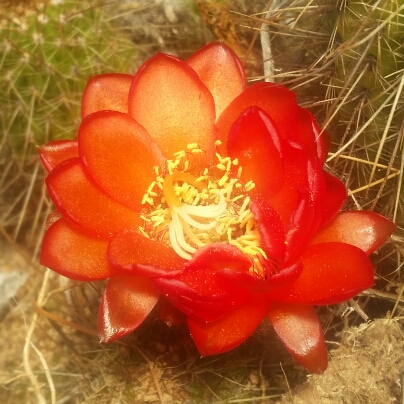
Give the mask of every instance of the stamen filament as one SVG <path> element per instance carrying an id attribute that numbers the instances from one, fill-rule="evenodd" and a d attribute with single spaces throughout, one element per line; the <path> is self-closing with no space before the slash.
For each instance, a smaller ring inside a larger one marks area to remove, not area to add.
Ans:
<path id="1" fill-rule="evenodd" d="M 175 252 L 181 257 L 187 260 L 189 260 L 192 258 L 190 254 L 186 253 L 179 245 L 177 241 L 176 234 L 175 226 L 173 221 L 171 221 L 169 225 L 169 234 L 170 242 Z"/>
<path id="2" fill-rule="evenodd" d="M 216 223 L 216 221 L 215 221 L 208 223 L 200 223 L 193 219 L 185 212 L 180 208 L 173 208 L 172 210 L 176 212 L 178 215 L 192 226 L 198 229 L 205 230 L 210 230 L 215 227 Z"/>
<path id="3" fill-rule="evenodd" d="M 142 202 L 151 212 L 141 214 L 145 224 L 142 232 L 171 247 L 182 258 L 190 260 L 197 249 L 214 242 L 223 242 L 237 247 L 247 255 L 251 257 L 252 266 L 251 271 L 263 272 L 263 265 L 256 256 L 266 256 L 260 246 L 260 236 L 254 216 L 250 210 L 250 198 L 247 194 L 256 186 L 251 180 L 244 184 L 240 180 L 242 170 L 237 159 L 232 160 L 217 153 L 218 164 L 205 169 L 195 177 L 187 171 L 191 162 L 189 158 L 190 153 L 204 152 L 195 144 L 189 144 L 186 151 L 175 153 L 175 160 L 167 160 L 167 172 L 165 177 L 157 167 L 155 170 L 156 178 L 149 186 Z M 217 178 L 218 168 L 222 175 Z M 214 174 L 210 175 L 210 169 L 214 170 Z M 232 171 L 237 168 L 237 175 Z"/>
<path id="4" fill-rule="evenodd" d="M 175 210 L 172 215 L 172 223 L 174 223 L 175 233 L 176 238 L 179 245 L 182 249 L 188 252 L 193 253 L 197 250 L 196 249 L 188 244 L 185 240 L 184 237 L 181 221 L 179 217 L 176 213 Z"/>

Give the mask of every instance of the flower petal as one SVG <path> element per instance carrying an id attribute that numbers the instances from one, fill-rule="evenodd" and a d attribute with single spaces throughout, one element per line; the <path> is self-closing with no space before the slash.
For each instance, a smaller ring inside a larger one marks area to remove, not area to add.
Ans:
<path id="1" fill-rule="evenodd" d="M 170 276 L 178 274 L 182 272 L 186 261 L 177 255 L 173 249 L 164 245 L 159 242 L 147 238 L 134 230 L 129 229 L 118 233 L 111 239 L 108 248 L 108 259 L 113 266 L 120 268 L 132 275 L 153 277 L 160 276 Z"/>
<path id="2" fill-rule="evenodd" d="M 324 176 L 326 189 L 324 205 L 324 210 L 322 216 L 322 225 L 324 225 L 330 221 L 342 208 L 346 201 L 347 197 L 347 191 L 345 185 L 336 177 L 324 171 Z"/>
<path id="3" fill-rule="evenodd" d="M 106 110 L 119 111 L 124 113 L 128 113 L 128 99 L 130 87 L 134 76 L 124 74 L 114 73 L 108 73 L 94 76 L 89 79 L 83 93 L 82 102 L 82 119 L 93 112 Z"/>
<path id="4" fill-rule="evenodd" d="M 268 280 L 268 287 L 276 287 L 283 284 L 293 282 L 298 279 L 303 271 L 303 267 L 302 263 L 295 263 L 288 267 L 283 267 L 279 272 L 272 276 Z"/>
<path id="5" fill-rule="evenodd" d="M 359 248 L 369 255 L 382 246 L 396 229 L 396 225 L 385 217 L 370 211 L 347 211 L 340 213 L 330 222 L 315 235 L 310 244 L 315 244 L 331 242 L 340 242 L 350 244 Z"/>
<path id="6" fill-rule="evenodd" d="M 362 291 L 374 285 L 373 265 L 365 253 L 360 249 L 351 245 L 339 242 L 330 242 L 309 246 L 298 261 L 303 264 L 303 271 L 299 278 L 294 282 L 275 289 L 271 289 L 268 293 L 271 300 L 286 302 L 320 305 L 321 304 L 333 304 L 345 301 Z"/>
<path id="7" fill-rule="evenodd" d="M 239 345 L 243 342 L 251 335 L 261 322 L 268 310 L 268 302 L 264 296 L 261 295 L 235 309 L 223 318 L 219 320 L 211 322 L 206 322 L 188 317 L 187 322 L 192 337 L 201 355 L 204 356 L 223 353 L 231 350 Z"/>
<path id="8" fill-rule="evenodd" d="M 189 275 L 184 275 L 200 293 L 208 294 L 211 293 L 210 286 L 205 284 L 208 283 L 198 278 L 196 274 L 200 272 L 203 273 L 207 267 L 211 268 L 213 273 L 224 269 L 228 269 L 239 272 L 248 273 L 251 263 L 247 256 L 240 251 L 237 247 L 229 244 L 219 242 L 215 242 L 202 247 L 197 250 L 192 258 L 188 263 L 186 267 L 187 273 Z"/>
<path id="9" fill-rule="evenodd" d="M 278 214 L 266 200 L 255 196 L 250 205 L 250 209 L 253 214 L 255 219 L 258 224 L 258 228 L 261 238 L 262 246 L 268 258 L 273 259 L 279 262 L 283 262 L 284 257 L 286 250 L 286 238 L 285 229 L 282 221 Z"/>
<path id="10" fill-rule="evenodd" d="M 317 157 L 323 165 L 325 162 L 329 148 L 329 137 L 327 132 L 322 132 L 318 125 L 314 116 L 306 109 L 299 106 L 299 120 L 297 138 L 298 142 L 303 146 L 310 156 Z"/>
<path id="11" fill-rule="evenodd" d="M 310 166 L 310 162 L 307 157 L 306 153 L 302 150 L 297 149 L 289 145 L 286 145 L 283 156 L 284 178 L 283 185 L 280 189 L 274 196 L 267 198 L 270 205 L 274 208 L 281 218 L 284 224 L 286 232 L 288 231 L 291 221 L 291 217 L 301 204 L 302 195 L 310 192 L 311 186 L 309 182 L 308 175 Z"/>
<path id="12" fill-rule="evenodd" d="M 231 127 L 228 137 L 227 145 L 228 155 L 233 159 L 237 158 L 242 169 L 241 179 L 245 182 L 252 180 L 255 184 L 254 191 L 263 197 L 268 198 L 276 194 L 283 184 L 283 141 L 280 137 L 278 131 L 270 117 L 261 108 L 255 107 L 250 107 L 243 111 Z"/>
<path id="13" fill-rule="evenodd" d="M 173 305 L 188 316 L 206 321 L 213 321 L 221 318 L 227 313 L 246 301 L 250 296 L 244 291 L 244 293 L 232 294 L 224 292 L 220 290 L 211 295 L 202 295 L 197 293 L 193 288 L 183 281 L 175 278 L 153 278 L 158 287 L 161 294 L 165 295 Z"/>
<path id="14" fill-rule="evenodd" d="M 303 366 L 311 372 L 320 374 L 324 372 L 327 367 L 328 361 L 327 352 L 322 328 L 317 314 L 313 307 L 314 306 L 275 302 L 271 302 L 268 312 L 268 318 L 281 341 L 292 356 Z"/>
<path id="15" fill-rule="evenodd" d="M 49 173 L 53 168 L 60 163 L 71 158 L 79 156 L 78 145 L 77 140 L 55 140 L 38 147 L 38 152 L 41 160 L 45 168 Z"/>
<path id="16" fill-rule="evenodd" d="M 165 296 L 161 296 L 159 300 L 159 313 L 161 318 L 169 327 L 183 324 L 186 322 L 186 318 L 185 314 L 178 309 L 168 301 L 168 300 Z"/>
<path id="17" fill-rule="evenodd" d="M 204 150 L 209 162 L 214 150 L 214 135 L 215 109 L 212 95 L 193 70 L 184 62 L 171 56 L 159 53 L 147 61 L 137 73 L 134 78 L 130 91 L 129 102 L 129 114 L 147 130 L 152 138 L 156 140 L 166 157 L 172 159 L 175 152 L 186 149 L 187 144 L 196 143 Z"/>
<path id="18" fill-rule="evenodd" d="M 216 117 L 219 117 L 222 112 L 229 104 L 232 100 L 238 96 L 241 92 L 245 90 L 246 85 L 246 81 L 244 68 L 237 56 L 228 46 L 220 42 L 214 42 L 205 46 L 195 53 L 187 60 L 187 64 L 195 70 L 202 82 L 205 84 L 212 94 L 215 102 L 216 112 Z"/>
<path id="19" fill-rule="evenodd" d="M 78 134 L 80 156 L 83 163 L 94 182 L 108 195 L 115 200 L 134 210 L 142 209 L 142 198 L 155 177 L 154 166 L 164 167 L 165 160 L 158 146 L 151 138 L 147 131 L 132 118 L 126 114 L 114 111 L 100 111 L 92 114 L 83 120 L 80 126 Z"/>
<path id="20" fill-rule="evenodd" d="M 296 207 L 291 216 L 286 237 L 286 242 L 287 248 L 283 265 L 287 266 L 292 264 L 298 255 L 300 255 L 302 251 L 309 241 L 316 229 L 313 222 L 315 218 L 315 211 L 313 203 L 308 192 L 298 191 L 299 199 Z"/>
<path id="21" fill-rule="evenodd" d="M 62 217 L 51 225 L 45 234 L 42 244 L 40 256 L 40 263 L 60 274 L 74 280 L 87 281 L 103 279 L 116 275 L 119 272 L 109 264 L 106 256 L 108 241 L 104 239 L 95 237 L 79 227 L 71 223 L 66 219 Z"/>
<path id="22" fill-rule="evenodd" d="M 122 275 L 111 278 L 107 285 L 103 295 L 98 315 L 98 331 L 101 342 L 111 342 L 135 330 L 146 318 L 158 301 L 159 295 L 154 284 L 150 279 L 146 278 L 126 276 Z"/>
<path id="23" fill-rule="evenodd" d="M 247 274 L 251 265 L 250 260 L 238 249 L 232 245 L 221 243 L 212 243 L 197 250 L 192 259 L 185 267 L 184 271 L 174 278 L 156 278 L 156 282 L 161 293 L 165 295 L 174 305 L 189 316 L 199 317 L 207 321 L 212 321 L 222 317 L 226 313 L 247 300 L 251 294 L 249 286 L 241 285 L 236 294 L 234 284 L 224 284 L 218 273 L 228 270 Z"/>
<path id="24" fill-rule="evenodd" d="M 222 141 L 221 155 L 226 155 L 225 145 L 227 140 L 227 136 L 233 123 L 244 110 L 249 107 L 254 106 L 262 108 L 271 118 L 283 139 L 289 139 L 292 135 L 297 133 L 299 111 L 295 94 L 285 87 L 271 83 L 257 83 L 248 88 L 230 103 L 220 116 L 217 122 L 218 130 L 217 139 Z"/>
<path id="25" fill-rule="evenodd" d="M 95 234 L 101 236 L 108 237 L 125 228 L 137 228 L 142 222 L 138 213 L 133 211 L 110 198 L 99 189 L 93 183 L 86 175 L 83 169 L 79 158 L 72 158 L 58 165 L 51 171 L 46 180 L 49 195 L 61 213 L 82 227 Z"/>

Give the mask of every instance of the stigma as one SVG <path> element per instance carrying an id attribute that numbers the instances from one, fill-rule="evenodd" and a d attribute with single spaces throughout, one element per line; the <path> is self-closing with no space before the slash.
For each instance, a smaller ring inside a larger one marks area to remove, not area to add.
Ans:
<path id="1" fill-rule="evenodd" d="M 145 236 L 159 241 L 171 247 L 182 258 L 190 260 L 198 248 L 214 242 L 222 242 L 234 245 L 245 253 L 254 257 L 258 255 L 266 256 L 260 246 L 260 237 L 257 224 L 249 208 L 250 200 L 249 192 L 254 188 L 255 184 L 251 181 L 244 184 L 240 180 L 242 168 L 238 166 L 238 160 L 216 154 L 217 164 L 205 169 L 197 176 L 190 173 L 191 164 L 187 154 L 200 153 L 200 148 L 195 144 L 189 144 L 186 151 L 175 152 L 175 160 L 167 160 L 167 168 L 163 174 L 158 167 L 155 168 L 156 178 L 150 185 L 142 200 L 145 209 L 141 217 L 144 221 L 144 225 L 139 229 Z"/>

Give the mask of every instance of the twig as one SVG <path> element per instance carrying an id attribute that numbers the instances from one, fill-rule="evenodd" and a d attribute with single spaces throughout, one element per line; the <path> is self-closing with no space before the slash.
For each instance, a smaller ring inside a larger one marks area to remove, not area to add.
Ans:
<path id="1" fill-rule="evenodd" d="M 280 363 L 280 366 L 286 382 L 290 396 L 291 396 L 292 402 L 294 402 L 294 397 L 292 391 L 290 387 L 290 385 L 285 372 L 283 368 L 282 363 Z"/>
<path id="2" fill-rule="evenodd" d="M 153 362 L 145 355 L 141 349 L 136 346 L 133 346 L 136 350 L 142 357 L 146 362 L 149 368 L 149 370 L 153 380 L 156 387 L 157 392 L 161 404 L 165 404 L 165 402 L 160 386 L 155 370 Z"/>
<path id="3" fill-rule="evenodd" d="M 32 385 L 39 404 L 46 404 L 45 398 L 41 391 L 41 387 L 36 378 L 31 367 L 29 359 L 30 348 L 32 345 L 31 340 L 39 317 L 38 313 L 34 313 L 32 320 L 27 333 L 23 350 L 23 363 L 25 371 Z M 45 273 L 40 291 L 38 298 L 38 303 L 42 301 L 44 297 L 46 288 L 48 283 L 50 274 L 50 270 L 48 268 Z"/>
<path id="4" fill-rule="evenodd" d="M 274 64 L 271 46 L 271 42 L 270 33 L 267 28 L 268 25 L 265 21 L 261 26 L 260 35 L 262 52 L 263 58 L 263 62 L 265 81 L 268 82 L 274 81 L 273 77 L 274 75 Z M 283 2 L 283 0 L 272 0 L 270 3 L 267 14 L 265 15 L 265 19 L 269 19 L 272 12 L 275 10 L 279 9 Z"/>
<path id="5" fill-rule="evenodd" d="M 91 329 L 80 325 L 68 320 L 64 319 L 63 318 L 56 315 L 48 312 L 40 307 L 33 300 L 32 304 L 35 310 L 38 314 L 47 318 L 50 320 L 60 324 L 65 325 L 69 327 L 77 330 L 87 334 L 89 335 L 98 336 L 98 335 L 97 331 Z"/>
<path id="6" fill-rule="evenodd" d="M 36 347 L 31 340 L 30 344 L 35 351 L 39 358 L 44 370 L 49 386 L 51 393 L 51 400 L 52 404 L 56 404 L 56 392 L 52 377 L 49 370 L 46 360 L 42 353 L 36 348 Z"/>

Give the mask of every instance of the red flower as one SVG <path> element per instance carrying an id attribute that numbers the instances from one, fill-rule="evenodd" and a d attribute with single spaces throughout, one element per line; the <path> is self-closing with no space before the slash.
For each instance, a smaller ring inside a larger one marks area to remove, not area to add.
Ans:
<path id="1" fill-rule="evenodd" d="M 267 316 L 284 345 L 299 362 L 313 372 L 321 372 L 327 367 L 327 355 L 320 323 L 313 306 L 344 301 L 373 284 L 373 268 L 368 256 L 383 244 L 395 229 L 395 224 L 372 212 L 359 211 L 339 212 L 346 199 L 346 189 L 340 181 L 323 170 L 329 142 L 309 112 L 297 105 L 294 93 L 279 85 L 261 82 L 245 89 L 245 74 L 239 59 L 223 44 L 213 43 L 196 52 L 187 62 L 160 53 L 146 62 L 135 75 L 108 74 L 90 78 L 82 100 L 82 120 L 76 141 L 56 141 L 40 147 L 40 156 L 49 174 L 46 180 L 48 191 L 60 215 L 53 218 L 43 240 L 40 262 L 68 278 L 88 281 L 109 278 L 99 312 L 99 334 L 102 341 L 111 341 L 133 331 L 147 316 L 159 299 L 161 316 L 171 325 L 185 317 L 200 354 L 207 355 L 228 351 L 243 342 Z"/>

